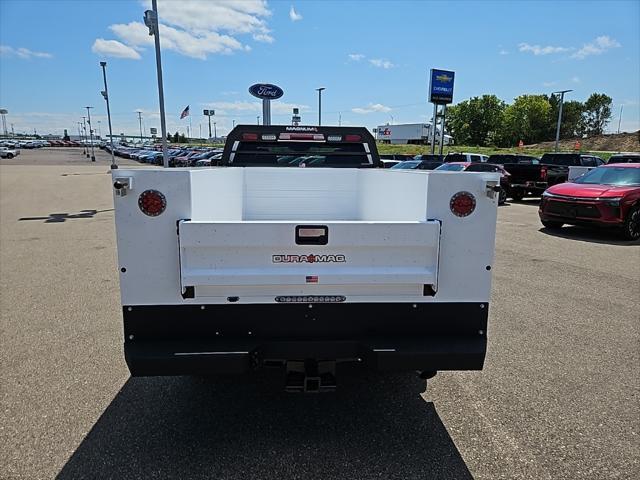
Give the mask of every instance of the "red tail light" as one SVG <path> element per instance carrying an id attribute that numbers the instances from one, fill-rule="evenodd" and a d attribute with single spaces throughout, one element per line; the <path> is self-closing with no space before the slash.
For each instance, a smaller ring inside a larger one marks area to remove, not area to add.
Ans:
<path id="1" fill-rule="evenodd" d="M 547 167 L 543 166 L 541 169 L 540 173 L 540 177 L 541 181 L 546 181 L 547 179 Z"/>
<path id="2" fill-rule="evenodd" d="M 476 201 L 474 195 L 469 192 L 461 191 L 452 196 L 450 203 L 450 208 L 453 214 L 459 217 L 465 217 L 471 214 L 475 209 L 476 205 Z"/>
<path id="3" fill-rule="evenodd" d="M 360 142 L 362 139 L 363 138 L 359 135 L 349 134 L 351 135 L 345 135 L 344 137 L 344 141 L 351 142 Z"/>
<path id="4" fill-rule="evenodd" d="M 165 196 L 160 192 L 156 190 L 146 190 L 139 196 L 138 203 L 140 210 L 146 215 L 154 217 L 162 214 L 165 210 L 167 205 Z"/>
<path id="5" fill-rule="evenodd" d="M 258 139 L 258 134 L 256 133 L 244 133 L 242 136 L 242 140 L 249 141 L 257 141 Z"/>

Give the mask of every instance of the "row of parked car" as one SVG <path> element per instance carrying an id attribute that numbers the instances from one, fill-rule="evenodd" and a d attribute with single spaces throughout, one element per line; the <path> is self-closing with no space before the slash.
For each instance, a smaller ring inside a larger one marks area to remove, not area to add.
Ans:
<path id="1" fill-rule="evenodd" d="M 45 147 L 75 147 L 82 146 L 82 143 L 68 140 L 67 141 L 59 140 L 18 140 L 13 139 L 9 140 L 0 141 L 0 147 L 3 147 L 11 149 L 35 149 Z"/>
<path id="2" fill-rule="evenodd" d="M 542 224 L 549 229 L 557 229 L 566 224 L 617 228 L 627 240 L 640 240 L 640 153 L 622 153 L 611 156 L 607 162 L 595 155 L 576 153 L 547 153 L 539 157 L 516 154 L 497 154 L 488 156 L 464 153 L 452 153 L 443 157 L 438 155 L 418 155 L 410 159 L 398 162 L 391 169 L 415 169 L 444 171 L 499 172 L 501 176 L 500 204 L 505 203 L 508 197 L 517 202 L 528 196 L 541 196 L 539 213 Z"/>
<path id="3" fill-rule="evenodd" d="M 218 148 L 202 147 L 190 147 L 172 146 L 168 149 L 169 163 L 169 167 L 196 167 L 215 166 L 222 157 L 222 150 Z M 136 146 L 124 144 L 116 144 L 113 150 L 114 155 L 123 158 L 133 159 L 143 163 L 154 165 L 163 165 L 163 157 L 161 146 L 157 145 L 148 145 Z M 111 147 L 109 144 L 101 145 L 104 150 L 111 152 Z"/>

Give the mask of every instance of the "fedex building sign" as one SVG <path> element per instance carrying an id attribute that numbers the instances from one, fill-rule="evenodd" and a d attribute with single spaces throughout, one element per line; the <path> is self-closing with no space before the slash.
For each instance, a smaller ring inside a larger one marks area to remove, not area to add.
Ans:
<path id="1" fill-rule="evenodd" d="M 429 100 L 431 103 L 442 104 L 448 104 L 453 102 L 453 92 L 455 72 L 436 69 L 431 69 L 430 73 L 429 96 Z"/>

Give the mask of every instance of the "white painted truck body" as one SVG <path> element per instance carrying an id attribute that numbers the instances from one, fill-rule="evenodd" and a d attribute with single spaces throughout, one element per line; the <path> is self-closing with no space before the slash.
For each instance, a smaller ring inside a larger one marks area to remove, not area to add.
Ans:
<path id="1" fill-rule="evenodd" d="M 114 183 L 127 183 L 124 196 L 114 194 L 121 295 L 125 325 L 125 353 L 133 375 L 183 374 L 198 371 L 245 371 L 277 358 L 285 362 L 324 358 L 341 362 L 341 355 L 384 369 L 481 369 L 486 345 L 486 321 L 490 295 L 496 223 L 498 174 L 336 168 L 222 168 L 204 169 L 120 169 L 113 172 Z M 167 208 L 158 216 L 147 216 L 138 205 L 140 195 L 149 189 L 163 193 Z M 475 209 L 466 217 L 454 215 L 450 202 L 460 192 L 468 192 L 475 198 Z M 447 348 L 456 356 L 461 339 L 471 342 L 473 353 L 448 362 Z M 326 234 L 325 244 L 309 244 L 306 235 Z M 411 343 L 423 338 L 430 350 L 427 354 Z M 353 346 L 346 354 L 335 346 L 346 342 Z M 446 338 L 450 347 L 438 347 L 438 339 Z"/>

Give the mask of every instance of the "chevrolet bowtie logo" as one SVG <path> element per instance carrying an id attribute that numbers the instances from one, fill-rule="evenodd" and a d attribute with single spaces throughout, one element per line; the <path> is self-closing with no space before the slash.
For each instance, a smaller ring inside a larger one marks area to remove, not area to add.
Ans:
<path id="1" fill-rule="evenodd" d="M 437 75 L 436 78 L 438 81 L 446 83 L 451 81 L 452 79 L 452 77 L 448 76 L 445 74 L 439 74 L 441 75 Z"/>

